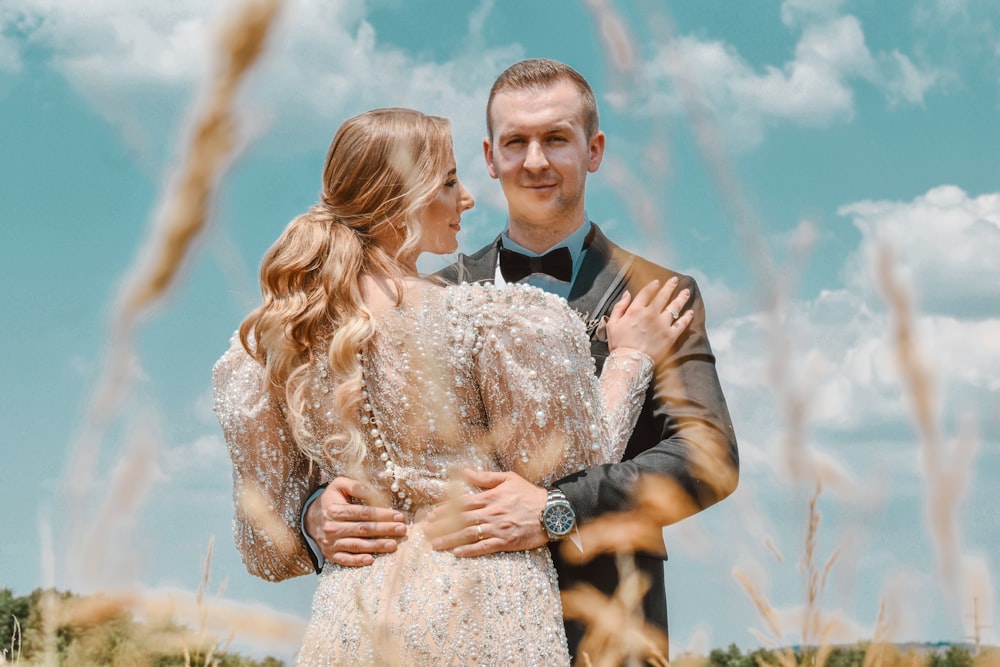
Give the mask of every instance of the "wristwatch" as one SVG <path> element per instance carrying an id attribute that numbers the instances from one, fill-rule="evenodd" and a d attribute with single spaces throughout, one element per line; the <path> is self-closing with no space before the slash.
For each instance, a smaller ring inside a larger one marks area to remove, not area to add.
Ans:
<path id="1" fill-rule="evenodd" d="M 546 504 L 540 515 L 540 521 L 550 541 L 557 541 L 565 539 L 576 525 L 576 515 L 571 505 L 563 492 L 557 488 L 553 488 L 548 491 L 548 496 Z"/>

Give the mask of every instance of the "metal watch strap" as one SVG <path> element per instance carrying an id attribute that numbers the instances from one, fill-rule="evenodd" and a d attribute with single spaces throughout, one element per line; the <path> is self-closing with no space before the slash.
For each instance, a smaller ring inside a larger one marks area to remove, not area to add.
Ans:
<path id="1" fill-rule="evenodd" d="M 562 491 L 557 487 L 549 488 L 546 504 L 539 517 L 541 523 L 544 530 L 550 541 L 560 541 L 567 538 L 575 527 L 575 514 L 568 499 Z M 565 533 L 559 534 L 552 532 L 546 520 L 546 516 L 553 508 L 562 506 L 572 516 L 572 525 Z"/>

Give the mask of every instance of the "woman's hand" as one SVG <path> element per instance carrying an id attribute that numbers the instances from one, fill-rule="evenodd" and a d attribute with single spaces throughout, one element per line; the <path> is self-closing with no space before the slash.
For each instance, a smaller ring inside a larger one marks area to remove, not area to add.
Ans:
<path id="1" fill-rule="evenodd" d="M 690 289 L 684 289 L 674 296 L 678 281 L 678 277 L 671 277 L 661 288 L 659 280 L 652 280 L 633 298 L 627 290 L 612 310 L 607 325 L 608 342 L 610 350 L 630 348 L 646 353 L 656 362 L 662 361 L 693 319 L 693 310 L 682 310 L 690 297 Z"/>

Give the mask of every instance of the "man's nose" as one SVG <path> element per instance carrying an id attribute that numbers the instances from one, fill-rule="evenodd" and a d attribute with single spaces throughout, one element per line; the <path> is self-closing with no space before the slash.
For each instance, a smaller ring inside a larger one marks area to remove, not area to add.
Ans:
<path id="1" fill-rule="evenodd" d="M 528 145 L 523 167 L 530 170 L 537 170 L 546 168 L 548 165 L 548 161 L 542 146 L 539 142 L 533 141 Z"/>

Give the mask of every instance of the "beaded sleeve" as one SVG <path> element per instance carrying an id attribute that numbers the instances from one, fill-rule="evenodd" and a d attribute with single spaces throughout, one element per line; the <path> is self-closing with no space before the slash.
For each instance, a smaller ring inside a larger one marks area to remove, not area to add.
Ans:
<path id="1" fill-rule="evenodd" d="M 235 508 L 233 527 L 235 542 L 249 573 L 268 580 L 277 581 L 314 572 L 304 541 L 300 537 L 300 512 L 306 498 L 320 483 L 320 472 L 295 445 L 278 401 L 269 392 L 264 368 L 246 352 L 235 335 L 230 348 L 214 366 L 213 373 L 215 408 L 233 464 L 233 493 Z"/>
<path id="2" fill-rule="evenodd" d="M 593 466 L 620 460 L 639 414 L 653 368 L 652 359 L 640 352 L 611 354 L 598 383 L 583 322 L 563 300 L 534 287 L 520 285 L 494 290 L 492 306 L 479 331 L 481 340 L 476 362 L 480 391 L 489 417 L 492 439 L 503 469 L 516 471 L 531 482 L 545 486 L 566 475 Z"/>
<path id="3" fill-rule="evenodd" d="M 596 464 L 620 462 L 635 426 L 643 405 L 647 388 L 653 377 L 654 362 L 650 356 L 637 350 L 626 352 L 613 349 L 606 360 L 599 381 L 600 392 L 605 411 L 604 420 L 607 436 L 605 446 L 602 450 L 603 459 Z"/>

